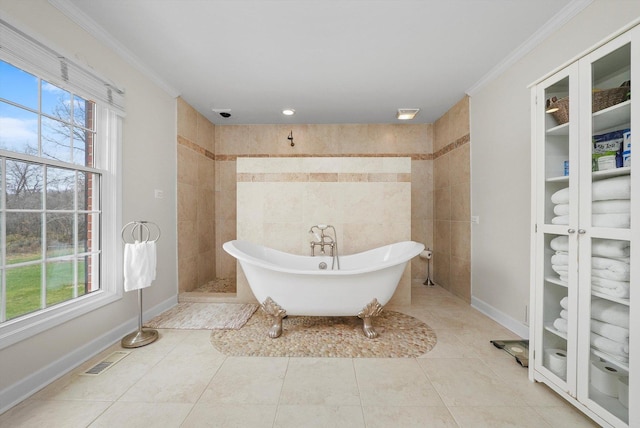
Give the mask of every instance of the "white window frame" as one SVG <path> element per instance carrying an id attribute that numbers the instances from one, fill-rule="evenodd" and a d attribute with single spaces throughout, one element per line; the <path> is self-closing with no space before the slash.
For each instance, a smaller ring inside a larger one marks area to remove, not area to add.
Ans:
<path id="1" fill-rule="evenodd" d="M 123 276 L 122 259 L 122 246 L 120 241 L 122 186 L 121 178 L 122 124 L 124 113 L 118 106 L 114 109 L 104 102 L 97 99 L 91 94 L 79 87 L 61 82 L 54 76 L 49 75 L 40 68 L 21 61 L 17 64 L 0 51 L 0 59 L 16 66 L 47 81 L 52 81 L 58 86 L 87 99 L 95 100 L 96 116 L 96 139 L 94 147 L 94 156 L 96 169 L 101 171 L 101 219 L 99 232 L 101 245 L 100 289 L 85 295 L 0 323 L 0 350 L 91 312 L 121 299 L 124 293 L 121 285 Z M 0 150 L 1 155 L 15 158 L 15 153 Z"/>

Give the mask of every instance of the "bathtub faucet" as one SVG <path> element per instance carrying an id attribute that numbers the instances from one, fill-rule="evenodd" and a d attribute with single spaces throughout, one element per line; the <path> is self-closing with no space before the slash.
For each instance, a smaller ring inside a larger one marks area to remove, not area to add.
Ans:
<path id="1" fill-rule="evenodd" d="M 315 246 L 320 246 L 320 255 L 326 255 L 325 247 L 329 247 L 332 260 L 332 270 L 336 268 L 340 270 L 339 262 L 337 240 L 335 228 L 333 226 L 324 224 L 318 224 L 310 228 L 309 233 L 314 234 L 315 240 L 312 239 L 310 243 L 311 252 L 311 256 L 315 256 Z M 326 233 L 329 229 L 333 232 L 333 236 Z"/>

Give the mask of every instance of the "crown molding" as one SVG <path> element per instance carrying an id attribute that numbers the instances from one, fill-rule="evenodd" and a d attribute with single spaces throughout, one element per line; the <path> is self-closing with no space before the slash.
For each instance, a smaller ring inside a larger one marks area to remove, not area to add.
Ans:
<path id="1" fill-rule="evenodd" d="M 573 0 L 559 12 L 555 15 L 543 26 L 538 29 L 535 33 L 519 46 L 466 91 L 470 97 L 477 93 L 483 88 L 503 73 L 510 67 L 534 49 L 571 19 L 593 2 L 593 0 Z"/>
<path id="2" fill-rule="evenodd" d="M 180 96 L 180 91 L 170 85 L 153 71 L 139 58 L 118 41 L 108 32 L 96 22 L 82 11 L 69 0 L 48 0 L 49 3 L 87 32 L 113 50 L 127 62 L 152 80 L 157 85 L 174 98 Z"/>

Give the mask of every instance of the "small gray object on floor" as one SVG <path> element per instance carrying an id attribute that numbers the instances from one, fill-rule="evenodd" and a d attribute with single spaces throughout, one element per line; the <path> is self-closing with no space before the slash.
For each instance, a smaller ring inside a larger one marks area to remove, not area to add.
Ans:
<path id="1" fill-rule="evenodd" d="M 496 347 L 503 350 L 511 355 L 515 357 L 516 361 L 523 367 L 528 367 L 529 347 L 529 340 L 491 340 L 490 342 Z"/>

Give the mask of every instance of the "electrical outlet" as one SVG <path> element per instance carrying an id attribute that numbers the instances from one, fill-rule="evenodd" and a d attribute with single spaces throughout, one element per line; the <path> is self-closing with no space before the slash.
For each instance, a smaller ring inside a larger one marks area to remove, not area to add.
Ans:
<path id="1" fill-rule="evenodd" d="M 479 216 L 471 216 L 471 222 L 475 224 L 479 224 L 480 223 L 480 219 Z"/>
<path id="2" fill-rule="evenodd" d="M 163 190 L 157 189 L 154 190 L 154 195 L 156 199 L 162 199 L 164 198 L 164 194 Z"/>

